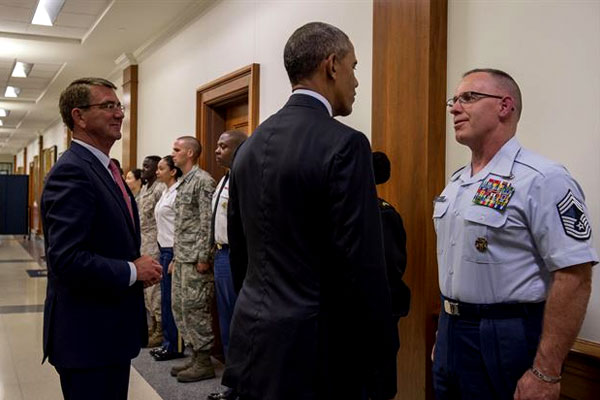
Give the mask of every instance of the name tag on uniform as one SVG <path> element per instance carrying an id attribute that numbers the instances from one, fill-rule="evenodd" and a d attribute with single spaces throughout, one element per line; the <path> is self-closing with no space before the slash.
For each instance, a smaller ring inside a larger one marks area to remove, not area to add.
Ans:
<path id="1" fill-rule="evenodd" d="M 501 212 L 505 210 L 515 190 L 511 183 L 496 179 L 490 178 L 486 181 L 482 182 L 473 199 L 473 203 L 475 204 L 493 208 Z"/>

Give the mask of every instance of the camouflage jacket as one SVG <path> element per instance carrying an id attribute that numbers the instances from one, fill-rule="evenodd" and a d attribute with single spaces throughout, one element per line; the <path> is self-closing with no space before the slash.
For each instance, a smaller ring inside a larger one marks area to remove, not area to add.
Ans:
<path id="1" fill-rule="evenodd" d="M 195 165 L 188 173 L 181 178 L 181 183 L 178 187 L 174 206 L 176 214 L 174 228 L 174 258 L 176 262 L 190 263 L 209 262 L 210 257 L 211 211 L 211 202 L 213 193 L 215 189 L 215 181 L 208 173 Z"/>
<path id="2" fill-rule="evenodd" d="M 155 218 L 154 209 L 162 194 L 162 193 L 166 188 L 166 184 L 156 181 L 149 187 L 146 185 L 143 186 L 139 194 L 138 206 L 140 217 L 141 247 L 141 254 L 145 254 L 150 256 L 155 259 L 159 260 L 159 251 L 157 241 L 157 227 Z"/>

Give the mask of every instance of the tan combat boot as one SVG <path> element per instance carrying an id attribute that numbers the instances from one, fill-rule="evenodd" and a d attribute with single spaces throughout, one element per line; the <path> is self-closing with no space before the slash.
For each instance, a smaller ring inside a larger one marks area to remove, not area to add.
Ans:
<path id="1" fill-rule="evenodd" d="M 177 374 L 177 380 L 180 382 L 194 382 L 213 378 L 216 376 L 214 368 L 211 361 L 210 356 L 208 351 L 194 351 L 194 354 L 196 357 L 191 367 L 182 371 Z"/>
<path id="2" fill-rule="evenodd" d="M 189 368 L 194 364 L 196 357 L 196 352 L 192 351 L 192 356 L 182 364 L 173 366 L 170 371 L 171 376 L 176 377 L 178 376 L 179 372 L 181 372 Z"/>

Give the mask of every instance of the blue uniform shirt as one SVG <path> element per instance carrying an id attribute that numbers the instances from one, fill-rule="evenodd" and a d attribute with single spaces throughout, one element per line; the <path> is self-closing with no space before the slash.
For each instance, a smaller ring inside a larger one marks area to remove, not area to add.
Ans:
<path id="1" fill-rule="evenodd" d="M 435 199 L 433 217 L 437 238 L 437 253 L 440 290 L 444 296 L 460 301 L 480 304 L 518 302 L 538 302 L 546 299 L 552 271 L 587 262 L 598 263 L 598 255 L 591 245 L 591 229 L 581 188 L 563 166 L 522 148 L 514 137 L 504 145 L 483 170 L 472 177 L 470 164 L 455 173 L 441 195 Z"/>

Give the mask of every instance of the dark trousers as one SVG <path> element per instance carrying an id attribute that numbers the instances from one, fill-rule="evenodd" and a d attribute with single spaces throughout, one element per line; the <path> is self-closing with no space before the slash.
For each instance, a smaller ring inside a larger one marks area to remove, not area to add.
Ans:
<path id="1" fill-rule="evenodd" d="M 229 260 L 229 246 L 224 246 L 216 251 L 214 263 L 214 278 L 215 282 L 217 306 L 221 336 L 221 340 L 223 344 L 224 355 L 227 357 L 230 325 L 237 296 L 234 289 Z"/>
<path id="2" fill-rule="evenodd" d="M 69 368 L 55 367 L 59 374 L 64 400 L 127 400 L 130 370 L 130 362 L 120 364 L 94 368 Z"/>
<path id="3" fill-rule="evenodd" d="M 163 269 L 163 277 L 160 283 L 161 287 L 161 305 L 163 336 L 163 348 L 170 352 L 183 352 L 184 348 L 183 341 L 178 332 L 174 319 L 171 306 L 171 282 L 172 278 L 171 274 L 168 274 L 168 268 L 169 264 L 173 258 L 173 247 L 165 248 L 159 246 L 160 252 L 160 262 Z"/>
<path id="4" fill-rule="evenodd" d="M 440 316 L 433 365 L 433 381 L 436 400 L 479 399 L 512 399 L 518 381 L 527 369 L 531 367 L 538 345 L 542 327 L 543 312 L 512 318 L 479 319 L 475 318 L 471 319 L 448 315 L 442 308 Z"/>

